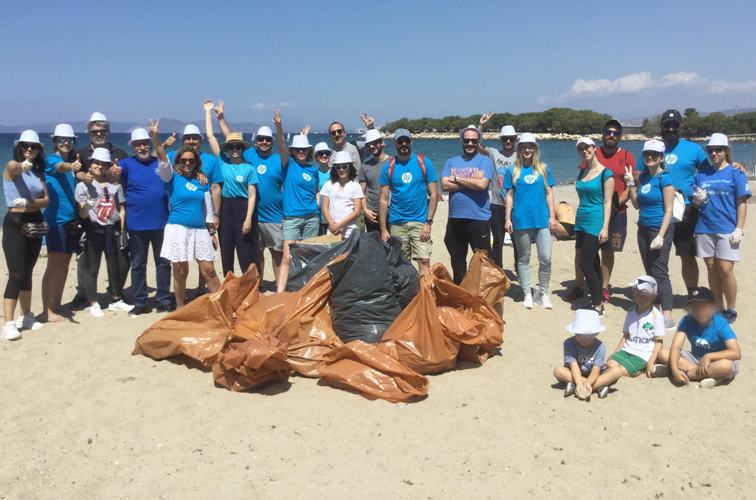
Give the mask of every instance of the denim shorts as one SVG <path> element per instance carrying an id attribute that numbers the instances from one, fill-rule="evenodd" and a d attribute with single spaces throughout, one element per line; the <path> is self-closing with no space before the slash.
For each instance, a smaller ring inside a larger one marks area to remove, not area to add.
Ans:
<path id="1" fill-rule="evenodd" d="M 312 215 L 300 217 L 285 217 L 283 221 L 283 241 L 300 241 L 309 238 L 318 236 L 320 220 L 319 216 L 313 213 Z"/>
<path id="2" fill-rule="evenodd" d="M 77 251 L 78 242 L 76 238 L 70 235 L 65 226 L 49 226 L 49 230 L 45 238 L 48 252 L 52 252 L 72 255 Z"/>

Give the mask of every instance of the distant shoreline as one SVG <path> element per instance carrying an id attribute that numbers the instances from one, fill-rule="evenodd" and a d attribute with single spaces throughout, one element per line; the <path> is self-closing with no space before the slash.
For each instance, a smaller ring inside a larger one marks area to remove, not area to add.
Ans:
<path id="1" fill-rule="evenodd" d="M 437 140 L 459 139 L 459 134 L 454 132 L 413 132 L 412 134 L 414 139 Z M 555 133 L 535 133 L 538 140 L 547 141 L 577 141 L 583 135 L 577 134 Z M 645 141 L 653 138 L 661 140 L 661 136 L 648 136 L 641 134 L 624 134 L 621 140 L 630 141 Z M 735 142 L 747 142 L 756 140 L 756 136 L 751 137 L 729 137 L 730 141 Z M 484 140 L 497 140 L 499 137 L 499 132 L 484 132 Z M 709 136 L 704 137 L 691 137 L 686 139 L 697 142 L 703 142 L 708 141 Z M 601 140 L 603 134 L 598 133 L 594 134 L 587 134 L 587 136 L 597 141 Z M 391 134 L 384 134 L 385 137 L 391 137 Z"/>

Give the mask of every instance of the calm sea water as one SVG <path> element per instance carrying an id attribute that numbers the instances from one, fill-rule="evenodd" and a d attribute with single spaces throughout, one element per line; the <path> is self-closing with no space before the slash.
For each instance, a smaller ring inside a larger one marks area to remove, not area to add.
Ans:
<path id="1" fill-rule="evenodd" d="M 542 158 L 553 170 L 557 183 L 570 183 L 574 181 L 576 172 L 577 158 L 574 141 L 542 141 L 540 145 Z M 458 140 L 431 140 L 415 139 L 413 143 L 413 151 L 422 153 L 429 157 L 439 172 L 447 159 L 461 153 L 461 147 Z M 752 172 L 756 159 L 756 147 L 753 142 L 739 142 L 733 144 L 733 153 L 735 160 L 745 164 Z M 4 166 L 12 157 L 13 141 L 18 138 L 16 134 L 0 134 L 0 165 Z M 129 134 L 113 134 L 110 139 L 115 145 L 127 151 L 131 150 L 128 146 Z M 642 146 L 642 141 L 625 141 L 621 144 L 639 159 Z M 324 134 L 311 134 L 310 139 L 312 144 L 322 141 L 328 142 L 328 136 Z M 46 152 L 52 151 L 52 144 L 49 134 L 44 134 L 42 138 Z M 6 211 L 4 197 L 0 201 L 0 218 Z M 394 154 L 394 149 L 391 141 L 387 141 L 388 154 Z M 494 147 L 500 146 L 497 140 L 485 141 L 487 145 Z M 86 135 L 82 134 L 79 140 L 88 143 Z M 350 136 L 350 140 L 356 140 L 358 136 Z M 202 149 L 207 149 L 205 144 Z"/>

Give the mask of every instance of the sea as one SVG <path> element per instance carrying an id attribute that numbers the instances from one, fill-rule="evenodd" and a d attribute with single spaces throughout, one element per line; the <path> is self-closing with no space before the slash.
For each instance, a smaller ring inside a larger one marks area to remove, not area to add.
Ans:
<path id="1" fill-rule="evenodd" d="M 574 141 L 540 141 L 539 145 L 543 161 L 551 167 L 557 184 L 569 184 L 575 181 L 578 160 Z M 412 151 L 426 155 L 439 173 L 448 158 L 461 154 L 461 146 L 458 140 L 450 139 L 414 139 Z M 756 160 L 756 143 L 750 141 L 746 142 L 732 142 L 734 160 L 746 166 L 749 172 L 753 173 Z M 18 134 L 0 134 L 0 165 L 4 166 L 12 157 L 12 149 Z M 130 150 L 128 146 L 129 134 L 121 133 L 113 133 L 110 142 L 126 151 Z M 632 153 L 637 159 L 640 155 L 643 143 L 639 141 L 624 141 L 620 144 Z M 329 136 L 325 134 L 310 134 L 310 141 L 313 145 L 321 141 L 329 142 Z M 52 141 L 47 133 L 41 136 L 45 152 L 52 152 Z M 6 210 L 4 196 L 0 201 L 0 217 L 4 216 Z M 386 141 L 388 154 L 394 154 L 393 142 Z M 492 147 L 500 147 L 499 141 L 489 140 L 484 143 Z M 81 144 L 88 144 L 88 137 L 82 133 L 79 138 Z M 355 142 L 359 140 L 358 135 L 350 134 L 348 140 Z M 207 150 L 207 145 L 203 143 L 203 150 Z M 252 138 L 245 134 L 247 140 Z"/>

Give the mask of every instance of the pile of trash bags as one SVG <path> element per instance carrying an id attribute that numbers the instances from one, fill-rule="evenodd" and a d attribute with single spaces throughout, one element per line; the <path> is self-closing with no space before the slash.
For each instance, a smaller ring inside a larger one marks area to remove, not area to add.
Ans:
<path id="1" fill-rule="evenodd" d="M 216 384 L 234 391 L 244 391 L 287 380 L 293 374 L 322 379 L 325 384 L 359 393 L 368 398 L 399 402 L 417 401 L 428 396 L 428 375 L 454 369 L 460 360 L 482 365 L 503 342 L 503 321 L 494 306 L 500 303 L 509 286 L 506 276 L 483 252 L 475 253 L 465 280 L 458 287 L 442 264 L 434 264 L 431 275 L 418 277 L 414 267 L 402 257 L 399 241 L 382 242 L 364 233 L 333 245 L 327 262 L 308 260 L 308 264 L 297 269 L 309 273 L 307 281 L 296 291 L 265 295 L 259 292 L 260 278 L 254 265 L 241 277 L 227 275 L 219 291 L 199 297 L 182 308 L 157 321 L 140 335 L 133 352 L 155 359 L 188 358 L 213 374 Z"/>

